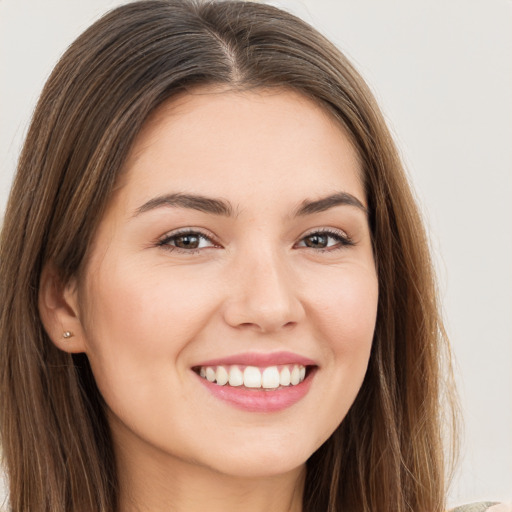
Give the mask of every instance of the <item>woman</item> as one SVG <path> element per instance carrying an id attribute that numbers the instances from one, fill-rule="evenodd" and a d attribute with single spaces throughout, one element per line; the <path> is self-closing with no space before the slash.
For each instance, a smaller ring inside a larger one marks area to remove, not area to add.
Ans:
<path id="1" fill-rule="evenodd" d="M 25 144 L 2 231 L 0 269 L 3 299 L 0 320 L 2 438 L 13 510 L 260 510 L 444 511 L 444 463 L 441 422 L 442 359 L 447 352 L 424 231 L 389 133 L 368 89 L 354 69 L 330 43 L 303 22 L 274 8 L 250 3 L 196 3 L 177 1 L 148 1 L 120 7 L 93 25 L 67 51 L 45 85 Z"/>

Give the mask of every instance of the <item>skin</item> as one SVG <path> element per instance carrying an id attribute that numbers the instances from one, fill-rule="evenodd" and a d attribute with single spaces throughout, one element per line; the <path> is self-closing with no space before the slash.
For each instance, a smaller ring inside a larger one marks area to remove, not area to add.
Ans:
<path id="1" fill-rule="evenodd" d="M 362 383 L 369 359 L 377 309 L 378 288 L 358 155 L 341 127 L 315 103 L 293 92 L 203 90 L 171 100 L 153 114 L 136 140 L 115 193 L 100 224 L 82 280 L 61 286 L 51 270 L 45 270 L 40 305 L 43 321 L 54 342 L 63 350 L 86 353 L 107 406 L 119 467 L 122 511 L 300 511 L 307 458 L 328 438 L 344 418 Z M 306 397 L 285 410 L 269 413 L 241 411 L 213 396 L 190 368 L 203 361 L 245 352 L 266 353 L 290 351 L 315 361 L 317 369 Z M 165 205 L 141 211 L 143 205 L 162 194 L 195 194 L 229 201 L 233 212 L 230 216 Z M 352 195 L 362 205 L 338 204 L 319 212 L 296 216 L 294 212 L 306 201 L 313 201 L 341 192 Z M 183 227 L 205 235 L 196 250 L 176 248 L 183 238 L 171 237 Z M 63 340 L 62 330 L 73 331 L 73 338 Z M 328 235 L 311 236 L 325 229 L 336 232 Z"/>

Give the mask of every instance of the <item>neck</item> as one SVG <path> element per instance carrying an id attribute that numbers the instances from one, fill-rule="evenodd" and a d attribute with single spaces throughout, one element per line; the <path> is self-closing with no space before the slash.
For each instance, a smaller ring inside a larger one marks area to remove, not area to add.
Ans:
<path id="1" fill-rule="evenodd" d="M 211 512 L 233 512 L 243 510 L 247 512 L 302 512 L 302 500 L 303 478 L 294 474 L 255 479 L 244 479 L 219 475 L 213 477 L 196 471 L 194 476 L 190 473 L 177 478 L 173 475 L 166 478 L 162 475 L 151 483 L 124 479 L 121 483 L 120 503 L 119 512 L 169 512 L 197 512 L 207 510 Z"/>

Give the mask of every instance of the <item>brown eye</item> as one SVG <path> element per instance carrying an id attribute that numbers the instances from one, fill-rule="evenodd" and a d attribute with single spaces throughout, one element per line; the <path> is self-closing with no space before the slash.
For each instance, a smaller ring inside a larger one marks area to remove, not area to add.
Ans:
<path id="1" fill-rule="evenodd" d="M 305 246 L 312 248 L 324 248 L 328 246 L 329 236 L 324 234 L 313 234 L 304 238 Z"/>
<path id="2" fill-rule="evenodd" d="M 332 250 L 341 249 L 347 246 L 354 245 L 347 234 L 342 231 L 318 231 L 310 234 L 301 239 L 297 245 L 299 247 L 303 247 L 321 250 Z"/>
<path id="3" fill-rule="evenodd" d="M 206 248 L 216 247 L 216 244 L 207 236 L 199 232 L 192 231 L 188 232 L 176 233 L 167 235 L 167 236 L 159 241 L 158 245 L 169 250 L 178 250 L 186 252 L 192 252 L 196 250 L 200 250 Z"/>
<path id="4" fill-rule="evenodd" d="M 172 238 L 173 245 L 179 248 L 186 249 L 198 249 L 200 242 L 200 237 L 196 234 L 186 234 L 182 235 L 176 236 Z"/>

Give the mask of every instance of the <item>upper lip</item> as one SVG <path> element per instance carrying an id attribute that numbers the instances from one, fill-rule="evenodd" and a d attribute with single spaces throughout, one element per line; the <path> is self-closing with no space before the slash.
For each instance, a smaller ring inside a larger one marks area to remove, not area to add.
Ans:
<path id="1" fill-rule="evenodd" d="M 250 352 L 231 355 L 226 357 L 222 357 L 198 363 L 195 367 L 220 366 L 237 365 L 248 366 L 265 367 L 288 364 L 297 364 L 305 366 L 315 366 L 318 364 L 311 359 L 291 352 L 281 351 L 270 353 L 260 353 Z"/>

